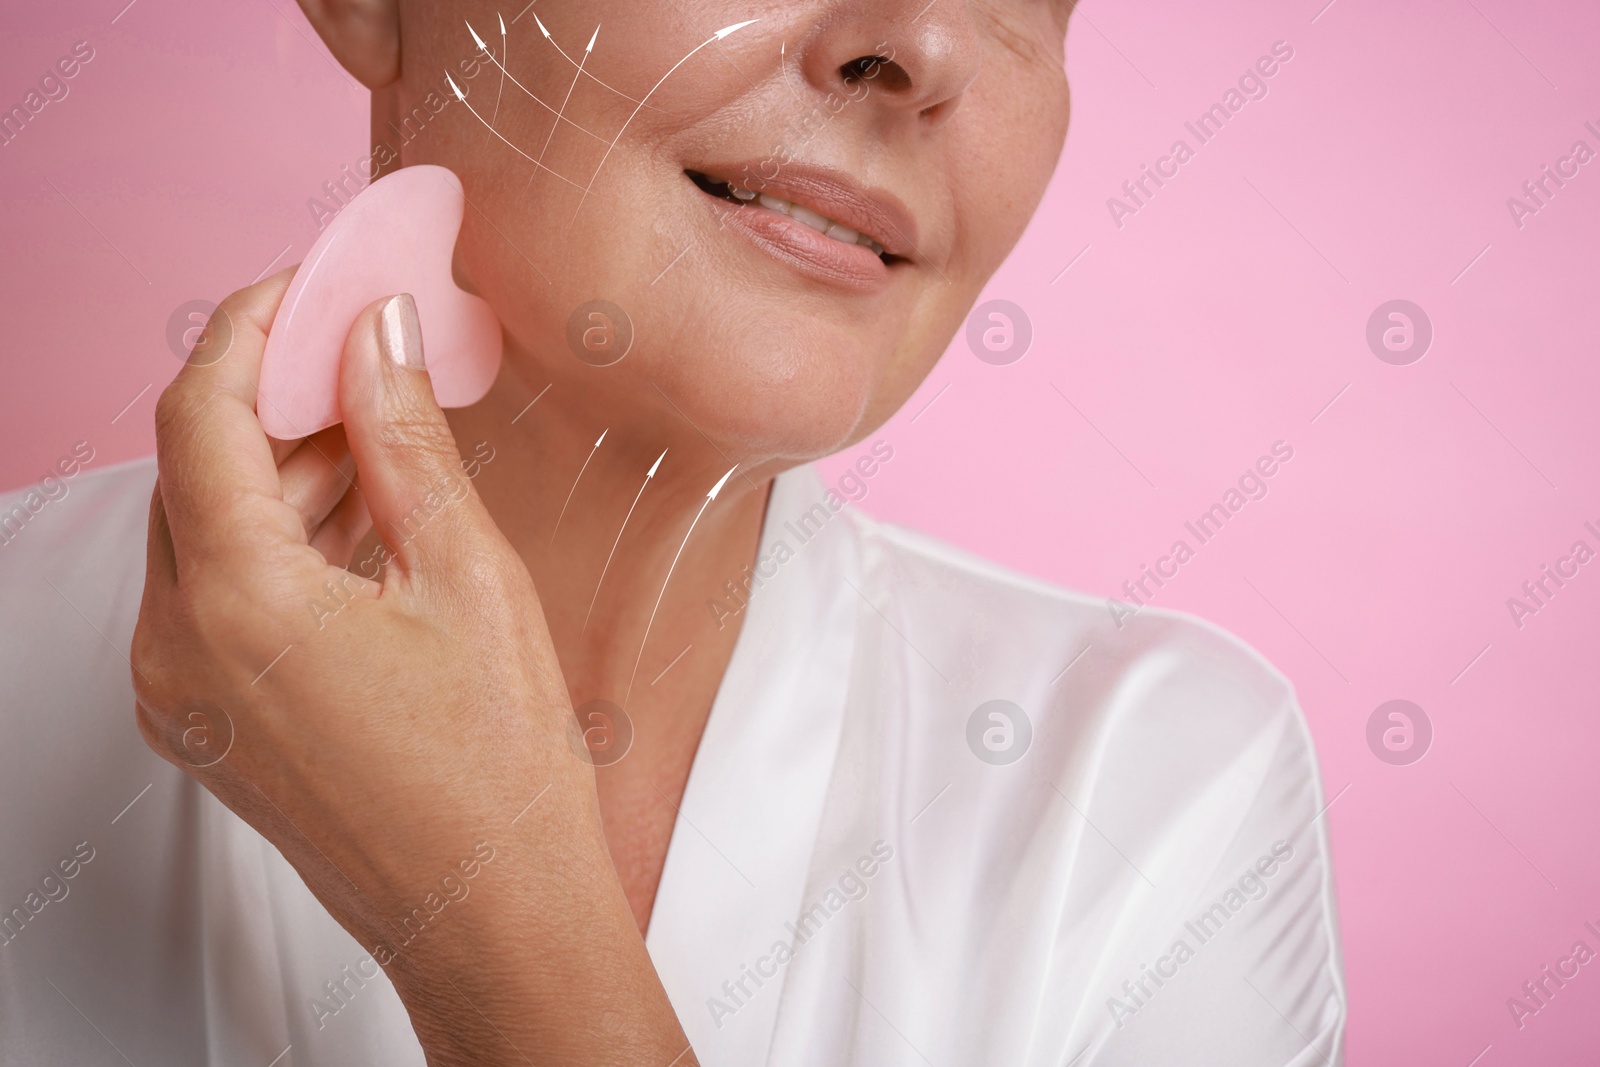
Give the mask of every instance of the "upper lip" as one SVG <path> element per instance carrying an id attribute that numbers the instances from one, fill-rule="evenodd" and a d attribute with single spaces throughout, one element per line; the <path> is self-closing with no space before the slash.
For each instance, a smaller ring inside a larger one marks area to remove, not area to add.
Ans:
<path id="1" fill-rule="evenodd" d="M 915 218 L 903 202 L 886 190 L 865 187 L 845 172 L 823 165 L 795 162 L 779 165 L 775 177 L 764 174 L 777 164 L 768 160 L 691 167 L 707 177 L 808 207 L 834 221 L 863 233 L 880 244 L 887 254 L 907 259 L 916 251 L 917 235 Z"/>

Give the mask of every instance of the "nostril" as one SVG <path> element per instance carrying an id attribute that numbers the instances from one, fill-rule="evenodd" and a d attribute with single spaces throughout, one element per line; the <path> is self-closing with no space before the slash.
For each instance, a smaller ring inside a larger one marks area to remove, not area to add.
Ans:
<path id="1" fill-rule="evenodd" d="M 866 55 L 852 60 L 839 68 L 839 73 L 846 85 L 852 85 L 863 82 L 870 82 L 887 91 L 905 90 L 911 86 L 911 77 L 902 67 L 887 57 L 876 55 Z"/>

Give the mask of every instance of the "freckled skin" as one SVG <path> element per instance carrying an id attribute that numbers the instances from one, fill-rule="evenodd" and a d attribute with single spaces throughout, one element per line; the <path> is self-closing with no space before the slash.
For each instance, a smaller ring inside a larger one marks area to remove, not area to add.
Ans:
<path id="1" fill-rule="evenodd" d="M 571 118 L 561 123 L 487 63 L 468 84 L 473 107 L 495 120 L 501 136 L 548 167 L 539 171 L 457 106 L 442 125 L 405 147 L 405 162 L 445 164 L 460 173 L 479 211 L 469 211 L 458 260 L 460 274 L 497 307 L 524 377 L 601 391 L 608 411 L 649 422 L 662 404 L 648 382 L 663 388 L 729 455 L 794 462 L 826 454 L 865 435 L 901 405 L 932 367 L 984 284 L 1022 232 L 1054 168 L 1067 126 L 1068 92 L 1061 61 L 1066 6 L 1033 0 L 935 4 L 911 24 L 924 4 L 716 3 L 695 5 L 693 25 L 673 3 L 546 1 L 510 27 L 509 71 L 521 84 Z M 766 159 L 777 145 L 804 161 L 831 164 L 898 196 L 917 218 L 921 257 L 885 294 L 846 296 L 765 261 L 721 227 L 681 171 L 698 162 Z M 498 53 L 497 9 L 489 3 L 407 5 L 403 22 L 404 73 L 394 92 L 400 114 L 438 86 L 440 73 L 477 54 L 465 21 Z M 572 308 L 598 294 L 626 309 L 636 326 L 636 348 L 604 381 L 582 374 L 557 344 Z M 830 111 L 827 94 L 844 92 L 837 66 L 886 42 L 915 76 L 909 89 L 868 82 L 865 98 Z M 585 66 L 598 80 L 636 98 L 716 28 L 753 18 L 761 20 L 702 50 L 670 77 L 629 123 L 635 104 L 577 73 L 530 24 L 535 13 L 569 56 L 578 57 L 598 22 L 599 36 Z M 657 274 L 687 247 L 688 251 L 665 276 Z"/>

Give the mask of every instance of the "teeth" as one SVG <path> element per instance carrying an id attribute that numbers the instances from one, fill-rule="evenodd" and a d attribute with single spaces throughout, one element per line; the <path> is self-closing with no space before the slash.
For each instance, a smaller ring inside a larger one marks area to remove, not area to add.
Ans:
<path id="1" fill-rule="evenodd" d="M 794 219 L 820 232 L 825 232 L 833 223 L 823 215 L 801 205 L 791 205 L 790 216 Z"/>
<path id="2" fill-rule="evenodd" d="M 885 250 L 881 244 L 852 228 L 831 219 L 807 207 L 789 202 L 767 194 L 741 188 L 730 183 L 726 186 L 729 194 L 741 202 L 753 202 L 765 208 L 786 215 L 827 236 L 843 243 L 860 245 L 869 249 L 876 255 L 883 255 Z"/>

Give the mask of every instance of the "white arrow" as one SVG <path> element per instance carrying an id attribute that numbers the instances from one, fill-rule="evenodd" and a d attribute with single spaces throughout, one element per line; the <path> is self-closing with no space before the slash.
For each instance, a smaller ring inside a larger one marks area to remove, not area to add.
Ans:
<path id="1" fill-rule="evenodd" d="M 622 705 L 626 709 L 653 623 L 672 575 L 688 541 L 704 512 L 737 469 L 736 464 L 712 487 L 691 524 L 670 566 L 660 592 L 651 613 L 636 661 Z"/>
<path id="2" fill-rule="evenodd" d="M 646 474 L 645 479 L 635 497 L 622 525 L 619 530 L 602 572 L 586 616 L 583 628 L 585 632 L 597 600 L 600 589 L 627 525 L 644 491 L 655 475 L 666 453 L 665 449 Z"/>
<path id="3" fill-rule="evenodd" d="M 602 433 L 595 443 L 579 472 L 574 482 L 552 533 L 551 545 L 553 545 L 561 523 L 584 473 L 608 432 L 608 427 Z"/>
<path id="4" fill-rule="evenodd" d="M 506 79 L 505 72 L 505 64 L 509 59 L 506 29 L 503 17 L 497 13 L 502 44 L 502 50 L 500 64 L 502 75 L 497 92 L 496 103 L 494 113 L 491 119 L 491 125 L 496 121 Z"/>
<path id="5" fill-rule="evenodd" d="M 733 33 L 758 21 L 753 19 L 720 29 L 673 65 L 640 100 L 633 111 L 612 140 L 590 180 L 578 207 L 580 211 L 587 196 L 606 161 L 628 126 L 654 93 L 674 72 L 703 48 L 727 37 Z"/>
<path id="6" fill-rule="evenodd" d="M 584 188 L 576 183 L 548 167 L 544 166 L 541 162 L 523 151 L 504 137 L 487 121 L 477 112 L 467 100 L 465 94 L 453 80 L 450 75 L 446 72 L 446 80 L 457 99 L 465 105 L 475 118 L 500 140 L 515 152 L 527 159 L 537 167 L 549 172 L 559 179 L 577 188 Z M 555 109 L 551 108 L 535 96 L 534 99 L 554 113 Z M 512 82 L 523 88 L 516 80 L 508 75 Z"/>
<path id="7" fill-rule="evenodd" d="M 546 141 L 539 155 L 540 162 L 546 153 L 555 131 L 561 120 L 565 118 L 564 111 L 578 83 L 584 72 L 584 67 L 594 47 L 600 26 L 597 24 L 571 82 L 557 114 L 557 121 L 553 123 L 547 135 Z"/>
<path id="8" fill-rule="evenodd" d="M 466 26 L 486 58 L 500 69 L 504 80 L 508 80 L 531 99 L 553 115 L 557 116 L 558 121 L 564 121 L 573 126 L 581 132 L 598 141 L 605 142 L 605 138 L 570 120 L 562 117 L 559 112 L 531 90 L 520 82 L 494 55 L 483 42 L 481 38 L 468 22 Z M 556 45 L 558 51 L 574 66 L 578 66 L 577 62 L 572 59 Z M 632 98 L 612 89 L 625 99 L 632 101 Z M 548 39 L 548 33 L 541 24 L 540 28 Z M 600 82 L 596 81 L 604 87 L 611 89 L 604 82 Z M 587 74 L 591 78 L 595 77 L 591 74 Z M 461 95 L 457 88 L 457 96 Z M 452 82 L 452 89 L 456 88 Z"/>

